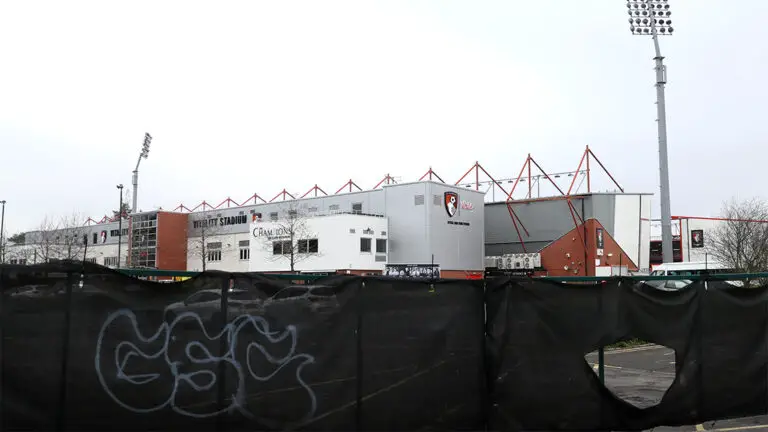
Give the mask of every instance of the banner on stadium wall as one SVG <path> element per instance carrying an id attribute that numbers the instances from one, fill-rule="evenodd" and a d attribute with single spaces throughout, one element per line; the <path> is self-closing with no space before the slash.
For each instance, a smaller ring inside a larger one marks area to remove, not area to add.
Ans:
<path id="1" fill-rule="evenodd" d="M 384 275 L 394 277 L 417 278 L 440 278 L 440 266 L 436 264 L 392 264 L 386 266 Z"/>

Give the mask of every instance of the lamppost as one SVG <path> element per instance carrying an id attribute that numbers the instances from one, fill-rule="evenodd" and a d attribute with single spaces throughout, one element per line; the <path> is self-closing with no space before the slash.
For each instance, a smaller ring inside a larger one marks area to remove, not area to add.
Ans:
<path id="1" fill-rule="evenodd" d="M 630 30 L 634 35 L 651 35 L 654 44 L 655 52 L 656 91 L 657 95 L 657 113 L 660 190 L 662 233 L 662 246 L 663 262 L 674 262 L 672 241 L 670 191 L 668 167 L 665 96 L 666 70 L 660 50 L 658 38 L 659 35 L 672 35 L 674 30 L 671 24 L 668 0 L 629 0 L 627 4 L 629 16 Z"/>
<path id="2" fill-rule="evenodd" d="M 0 204 L 2 205 L 2 209 L 0 217 L 0 264 L 5 264 L 5 255 L 4 232 L 4 215 L 6 200 L 0 200 Z"/>
<path id="3" fill-rule="evenodd" d="M 137 161 L 136 167 L 133 173 L 133 189 L 132 210 L 134 213 L 138 211 L 137 204 L 138 178 L 138 171 L 140 163 L 142 158 L 147 160 L 149 151 L 152 138 L 149 133 L 145 133 L 144 141 L 140 155 Z"/>
<path id="4" fill-rule="evenodd" d="M 117 268 L 120 269 L 121 255 L 122 231 L 123 205 L 123 184 L 119 184 L 116 186 L 119 191 L 118 221 L 118 245 Z"/>

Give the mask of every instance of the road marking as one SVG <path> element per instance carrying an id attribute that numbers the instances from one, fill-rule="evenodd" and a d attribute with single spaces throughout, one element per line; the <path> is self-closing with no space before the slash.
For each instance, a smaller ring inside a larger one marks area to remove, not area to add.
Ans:
<path id="1" fill-rule="evenodd" d="M 604 365 L 604 368 L 618 369 L 622 369 L 622 367 L 608 365 Z M 593 364 L 593 368 L 594 370 L 598 370 L 599 368 L 599 364 Z"/>
<path id="2" fill-rule="evenodd" d="M 605 350 L 604 354 L 618 354 L 649 350 L 667 348 L 659 345 L 647 344 L 649 345 L 644 345 L 636 347 L 631 348 L 619 349 Z"/>
<path id="3" fill-rule="evenodd" d="M 768 425 L 760 425 L 740 426 L 724 428 L 710 429 L 705 429 L 701 424 L 696 426 L 696 431 L 719 432 L 729 432 L 736 431 L 749 430 L 768 429 Z"/>

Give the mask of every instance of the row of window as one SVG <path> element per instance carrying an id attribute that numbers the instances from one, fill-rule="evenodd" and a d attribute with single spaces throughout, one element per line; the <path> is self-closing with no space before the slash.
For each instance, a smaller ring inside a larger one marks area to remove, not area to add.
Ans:
<path id="1" fill-rule="evenodd" d="M 355 214 L 362 214 L 362 203 L 353 203 L 351 212 Z M 278 212 L 272 212 L 268 214 L 271 221 L 276 221 L 280 218 Z M 339 211 L 341 207 L 337 204 L 329 205 L 329 211 Z M 311 213 L 317 212 L 318 208 L 316 207 L 310 207 L 306 210 Z M 288 212 L 289 216 L 295 216 L 297 211 L 293 210 L 289 210 Z"/>
<path id="2" fill-rule="evenodd" d="M 289 255 L 293 253 L 296 254 L 305 254 L 318 253 L 319 249 L 319 244 L 317 239 L 301 239 L 296 242 L 296 248 L 294 249 L 291 241 L 277 241 L 273 242 L 273 255 Z"/>
<path id="3" fill-rule="evenodd" d="M 296 242 L 295 250 L 290 240 L 273 242 L 272 247 L 273 251 L 273 255 L 308 254 L 319 253 L 319 244 L 318 239 L 301 239 Z M 208 248 L 206 256 L 208 262 L 217 262 L 222 260 L 222 246 L 221 242 L 212 242 L 207 245 Z M 245 261 L 250 259 L 249 240 L 244 240 L 239 242 L 239 260 Z M 360 252 L 365 253 L 372 253 L 373 239 L 364 237 L 360 239 Z M 387 252 L 387 239 L 375 239 L 375 252 L 378 254 L 383 254 Z"/>
<path id="4" fill-rule="evenodd" d="M 363 237 L 360 240 L 360 252 L 368 253 L 372 253 L 372 239 Z M 376 239 L 376 253 L 387 253 L 387 239 Z"/>
<path id="5" fill-rule="evenodd" d="M 222 260 L 222 242 L 211 242 L 207 243 L 207 247 L 206 258 L 208 262 L 217 262 Z M 239 247 L 239 259 L 242 261 L 246 261 L 250 259 L 250 240 L 241 240 L 238 245 Z"/>

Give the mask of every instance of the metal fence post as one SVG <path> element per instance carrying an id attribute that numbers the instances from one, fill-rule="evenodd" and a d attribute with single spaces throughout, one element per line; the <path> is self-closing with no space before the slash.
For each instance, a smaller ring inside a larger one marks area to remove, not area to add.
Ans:
<path id="1" fill-rule="evenodd" d="M 66 283 L 65 306 L 65 316 L 62 343 L 62 355 L 60 377 L 60 383 L 58 403 L 57 422 L 57 430 L 64 430 L 66 425 L 67 399 L 67 378 L 70 343 L 71 313 L 72 303 L 71 305 L 72 293 L 73 275 L 71 270 L 67 272 Z"/>
<path id="2" fill-rule="evenodd" d="M 363 396 L 363 351 L 362 340 L 363 306 L 363 291 L 365 288 L 365 280 L 363 279 L 357 287 L 357 297 L 356 301 L 357 311 L 356 336 L 357 364 L 357 369 L 356 373 L 357 377 L 356 388 L 356 422 L 358 431 L 363 430 L 363 414 L 362 410 Z"/>
<path id="3" fill-rule="evenodd" d="M 6 325 L 4 293 L 5 287 L 5 281 L 4 266 L 0 264 L 0 430 L 7 430 L 5 424 L 3 408 L 4 398 L 5 357 L 4 334 L 4 329 Z"/>
<path id="4" fill-rule="evenodd" d="M 600 382 L 603 384 L 605 383 L 605 372 L 604 351 L 604 347 L 601 346 L 598 351 L 598 374 Z"/>

